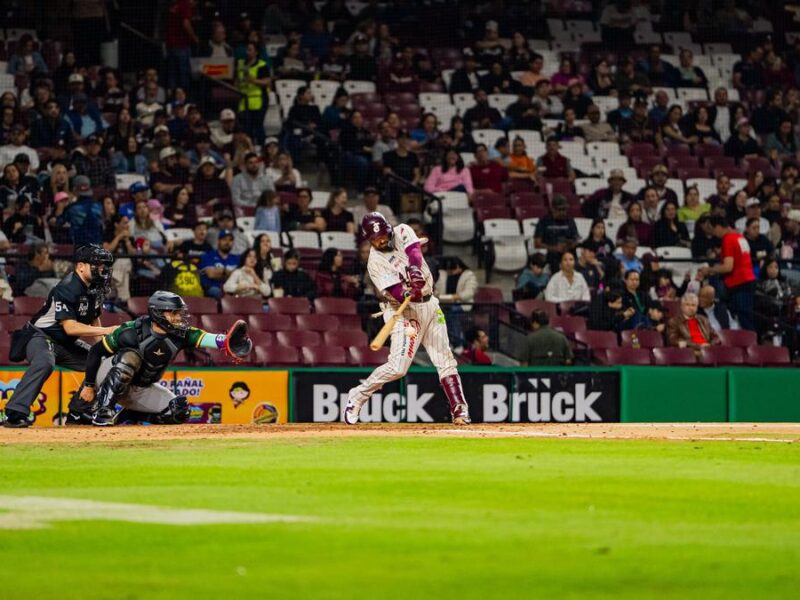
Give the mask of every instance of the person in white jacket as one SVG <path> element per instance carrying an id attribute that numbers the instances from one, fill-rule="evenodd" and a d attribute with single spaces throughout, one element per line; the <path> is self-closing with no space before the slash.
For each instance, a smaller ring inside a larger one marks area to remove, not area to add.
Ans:
<path id="1" fill-rule="evenodd" d="M 571 301 L 576 301 L 591 302 L 590 290 L 582 274 L 575 271 L 575 257 L 572 252 L 568 251 L 562 255 L 560 265 L 560 270 L 556 273 L 552 275 L 545 289 L 545 301 L 556 303 Z"/>
<path id="2" fill-rule="evenodd" d="M 255 297 L 268 298 L 272 293 L 270 284 L 262 279 L 256 271 L 257 261 L 257 255 L 255 249 L 251 248 L 241 255 L 240 263 L 238 268 L 234 270 L 226 281 L 223 287 L 224 292 L 239 297 Z"/>

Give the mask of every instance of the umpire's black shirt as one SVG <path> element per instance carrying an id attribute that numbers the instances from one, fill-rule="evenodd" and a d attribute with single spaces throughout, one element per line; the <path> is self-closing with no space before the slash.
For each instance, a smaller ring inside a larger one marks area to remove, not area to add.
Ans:
<path id="1" fill-rule="evenodd" d="M 63 328 L 62 321 L 67 320 L 73 320 L 86 325 L 92 325 L 102 312 L 102 295 L 90 293 L 89 288 L 74 270 L 51 290 L 44 305 L 30 320 L 33 325 L 43 331 L 45 335 L 60 345 L 69 347 L 73 346 L 78 337 L 67 335 Z"/>

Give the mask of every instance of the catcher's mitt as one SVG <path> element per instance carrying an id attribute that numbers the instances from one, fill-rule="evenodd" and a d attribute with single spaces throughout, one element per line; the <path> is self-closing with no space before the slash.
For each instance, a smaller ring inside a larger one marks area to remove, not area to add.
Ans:
<path id="1" fill-rule="evenodd" d="M 237 361 L 243 361 L 249 354 L 252 350 L 253 344 L 248 335 L 248 328 L 246 323 L 242 320 L 237 320 L 231 327 L 227 333 L 225 341 L 225 350 L 227 354 Z"/>

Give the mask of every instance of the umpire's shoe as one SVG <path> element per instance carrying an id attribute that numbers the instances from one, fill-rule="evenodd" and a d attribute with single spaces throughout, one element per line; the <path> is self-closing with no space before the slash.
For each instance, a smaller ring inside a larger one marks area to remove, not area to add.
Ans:
<path id="1" fill-rule="evenodd" d="M 29 419 L 28 415 L 11 410 L 6 410 L 5 413 L 6 418 L 3 423 L 4 427 L 11 428 L 25 428 L 30 427 L 33 423 L 33 421 Z"/>
<path id="2" fill-rule="evenodd" d="M 103 427 L 112 426 L 115 424 L 117 413 L 114 406 L 110 407 L 105 407 L 101 408 L 93 415 L 91 423 L 95 426 L 99 426 Z"/>

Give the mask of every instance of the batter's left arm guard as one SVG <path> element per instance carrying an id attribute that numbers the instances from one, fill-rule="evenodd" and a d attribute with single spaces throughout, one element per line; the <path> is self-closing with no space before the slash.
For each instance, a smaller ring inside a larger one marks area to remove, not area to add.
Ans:
<path id="1" fill-rule="evenodd" d="M 242 320 L 238 320 L 230 328 L 225 338 L 225 350 L 227 354 L 237 361 L 242 361 L 251 353 L 253 346 L 252 340 L 249 337 L 247 324 Z"/>

